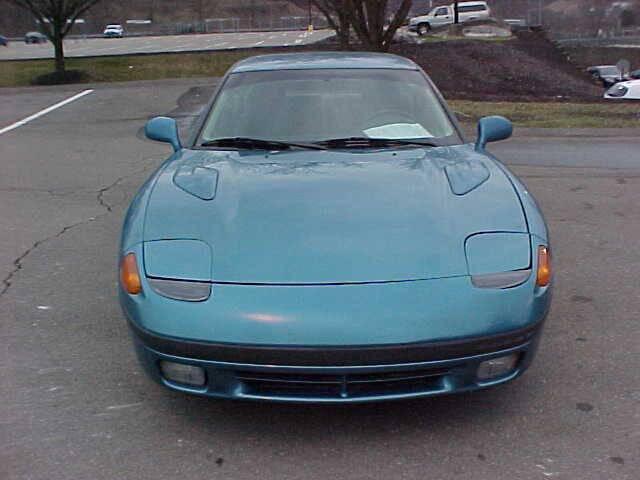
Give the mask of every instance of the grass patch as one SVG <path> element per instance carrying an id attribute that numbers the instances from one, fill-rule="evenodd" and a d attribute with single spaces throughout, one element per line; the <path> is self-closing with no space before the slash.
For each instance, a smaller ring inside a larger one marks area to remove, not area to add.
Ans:
<path id="1" fill-rule="evenodd" d="M 552 128 L 640 128 L 640 105 L 636 102 L 626 102 L 622 103 L 615 101 L 596 103 L 554 103 L 532 102 L 481 102 L 461 100 L 450 100 L 449 103 L 462 123 L 476 123 L 479 118 L 489 115 L 501 115 L 510 119 L 516 126 L 527 127 Z"/>
<path id="2" fill-rule="evenodd" d="M 85 74 L 83 78 L 83 82 L 107 82 L 145 80 L 207 76 L 222 76 L 231 65 L 239 60 L 255 54 L 255 51 L 229 51 L 227 52 L 214 52 L 104 57 L 82 58 L 67 58 L 66 65 L 68 69 L 81 71 Z M 35 78 L 51 73 L 53 69 L 53 60 L 30 60 L 26 61 L 0 61 L 0 87 L 28 86 L 32 84 Z"/>
<path id="3" fill-rule="evenodd" d="M 460 35 L 440 34 L 434 34 L 418 38 L 418 44 L 429 43 L 461 42 L 476 42 L 474 41 L 490 43 L 504 43 L 514 41 L 516 37 L 512 36 L 508 37 L 469 37 Z"/>

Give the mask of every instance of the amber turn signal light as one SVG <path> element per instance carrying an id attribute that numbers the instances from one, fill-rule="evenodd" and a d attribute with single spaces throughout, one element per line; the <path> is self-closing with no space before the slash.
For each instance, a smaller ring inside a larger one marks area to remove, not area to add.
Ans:
<path id="1" fill-rule="evenodd" d="M 129 253 L 122 258 L 120 268 L 120 280 L 122 288 L 128 293 L 134 295 L 140 293 L 142 289 L 140 277 L 138 271 L 135 254 Z"/>
<path id="2" fill-rule="evenodd" d="M 550 283 L 552 274 L 551 267 L 551 262 L 550 253 L 548 247 L 544 246 L 538 246 L 538 261 L 537 274 L 536 285 L 542 287 L 546 286 Z"/>

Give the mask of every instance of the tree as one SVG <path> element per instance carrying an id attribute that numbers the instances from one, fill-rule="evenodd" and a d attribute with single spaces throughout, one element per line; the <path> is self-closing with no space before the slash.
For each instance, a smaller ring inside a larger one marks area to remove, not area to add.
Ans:
<path id="1" fill-rule="evenodd" d="M 365 48 L 380 51 L 388 51 L 396 31 L 406 19 L 412 5 L 412 0 L 402 0 L 399 7 L 395 8 L 395 12 L 391 17 L 389 22 L 385 27 L 389 0 L 344 0 L 344 9 L 355 32 Z"/>
<path id="2" fill-rule="evenodd" d="M 636 20 L 634 12 L 631 10 L 625 9 L 621 12 L 620 17 L 620 23 L 623 28 L 626 27 L 631 27 L 635 25 L 636 24 Z"/>
<path id="3" fill-rule="evenodd" d="M 336 31 L 340 46 L 342 50 L 348 49 L 350 44 L 350 39 L 351 25 L 349 21 L 349 16 L 347 12 L 347 0 L 312 0 L 312 2 L 316 7 L 325 17 L 330 28 Z"/>
<path id="4" fill-rule="evenodd" d="M 65 62 L 63 44 L 64 37 L 69 33 L 75 22 L 79 17 L 93 6 L 101 0 L 9 0 L 10 2 L 31 12 L 31 13 L 39 23 L 42 33 L 47 36 L 54 46 L 55 58 L 55 71 L 63 76 L 65 72 Z"/>
<path id="5" fill-rule="evenodd" d="M 591 25 L 590 28 L 593 32 L 593 37 L 598 37 L 602 35 L 604 29 L 611 25 L 607 25 L 610 21 L 612 17 L 607 15 L 607 11 L 610 6 L 610 0 L 593 0 L 591 8 L 587 11 L 588 21 Z"/>

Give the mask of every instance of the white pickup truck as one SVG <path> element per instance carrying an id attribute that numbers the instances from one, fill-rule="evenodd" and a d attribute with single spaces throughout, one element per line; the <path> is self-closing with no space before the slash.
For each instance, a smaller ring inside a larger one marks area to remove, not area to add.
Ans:
<path id="1" fill-rule="evenodd" d="M 434 28 L 440 27 L 454 23 L 454 4 L 433 8 L 428 14 L 411 18 L 409 22 L 409 30 L 417 33 L 420 35 L 424 35 Z M 458 8 L 459 22 L 462 23 L 474 20 L 489 19 L 491 11 L 486 1 L 468 1 L 458 3 Z"/>

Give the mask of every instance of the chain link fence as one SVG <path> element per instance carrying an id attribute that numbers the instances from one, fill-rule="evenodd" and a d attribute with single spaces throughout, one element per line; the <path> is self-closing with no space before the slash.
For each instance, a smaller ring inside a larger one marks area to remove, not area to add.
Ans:
<path id="1" fill-rule="evenodd" d="M 211 33 L 221 33 L 251 31 L 272 31 L 305 30 L 309 27 L 309 16 L 266 16 L 264 17 L 244 18 L 238 17 L 210 18 L 200 21 L 165 24 L 147 25 L 143 28 L 130 29 L 128 33 L 149 34 L 161 34 L 165 35 L 178 34 Z M 322 29 L 328 27 L 325 17 L 312 16 L 311 23 L 314 29 Z"/>

